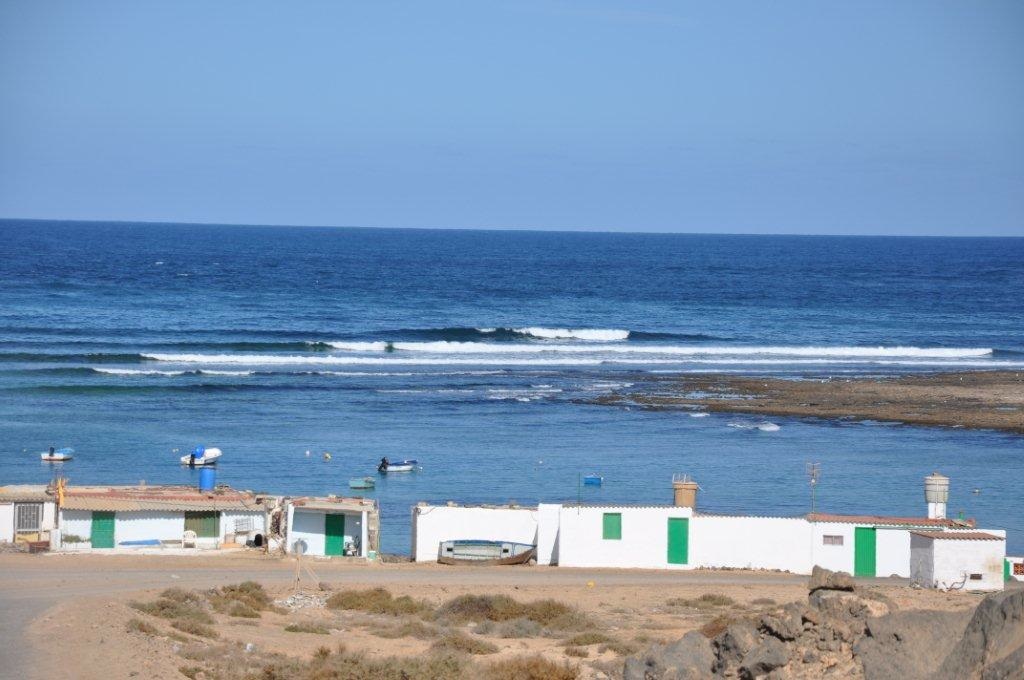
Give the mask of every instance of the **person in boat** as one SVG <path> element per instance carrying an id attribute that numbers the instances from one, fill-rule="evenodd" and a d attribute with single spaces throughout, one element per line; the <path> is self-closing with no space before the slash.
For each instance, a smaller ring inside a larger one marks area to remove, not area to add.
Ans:
<path id="1" fill-rule="evenodd" d="M 54 456 L 55 452 L 55 447 L 51 446 L 49 448 L 49 456 Z"/>
<path id="2" fill-rule="evenodd" d="M 190 454 L 189 459 L 189 464 L 190 468 L 195 466 L 196 457 L 194 449 Z"/>
<path id="3" fill-rule="evenodd" d="M 378 467 L 378 471 L 382 472 L 386 472 L 389 466 L 389 461 L 387 457 L 382 457 Z"/>

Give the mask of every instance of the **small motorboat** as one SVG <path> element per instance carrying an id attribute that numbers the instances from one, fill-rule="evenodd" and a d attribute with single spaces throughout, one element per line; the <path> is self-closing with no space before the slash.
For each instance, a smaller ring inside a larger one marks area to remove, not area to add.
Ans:
<path id="1" fill-rule="evenodd" d="M 591 486 L 601 486 L 603 483 L 603 477 L 599 475 L 593 474 L 583 476 L 583 484 Z"/>
<path id="2" fill-rule="evenodd" d="M 349 487 L 352 489 L 359 489 L 366 490 L 375 488 L 375 479 L 371 477 L 365 477 L 361 478 L 349 479 Z"/>
<path id="3" fill-rule="evenodd" d="M 469 565 L 484 566 L 525 564 L 536 556 L 536 545 L 506 541 L 482 540 L 448 540 L 440 543 L 439 550 L 438 562 L 447 565 Z"/>
<path id="4" fill-rule="evenodd" d="M 415 470 L 419 462 L 414 459 L 409 459 L 391 462 L 387 458 L 383 458 L 378 466 L 378 472 L 383 474 L 391 472 L 410 472 Z"/>
<path id="5" fill-rule="evenodd" d="M 54 447 L 50 447 L 48 451 L 40 454 L 42 462 L 61 462 L 73 460 L 74 449 L 67 447 L 56 449 Z"/>
<path id="6" fill-rule="evenodd" d="M 180 458 L 181 464 L 191 467 L 195 467 L 215 465 L 217 460 L 222 455 L 222 451 L 218 448 L 199 445 L 195 447 L 192 453 Z"/>

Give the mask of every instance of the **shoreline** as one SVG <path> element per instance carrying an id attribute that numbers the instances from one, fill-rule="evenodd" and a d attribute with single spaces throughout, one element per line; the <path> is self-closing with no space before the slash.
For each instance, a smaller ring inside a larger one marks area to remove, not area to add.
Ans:
<path id="1" fill-rule="evenodd" d="M 588 403 L 616 406 L 636 406 L 656 410 L 704 411 L 753 415 L 887 421 L 911 425 L 994 430 L 1024 435 L 1024 371 L 970 371 L 893 377 L 800 379 L 709 374 L 663 377 L 639 380 L 632 390 L 599 397 Z"/>

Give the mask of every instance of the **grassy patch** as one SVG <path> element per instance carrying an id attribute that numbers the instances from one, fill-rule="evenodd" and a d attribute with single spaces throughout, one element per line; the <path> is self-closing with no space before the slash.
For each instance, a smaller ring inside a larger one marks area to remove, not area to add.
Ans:
<path id="1" fill-rule="evenodd" d="M 203 624 L 212 624 L 214 619 L 203 609 L 201 601 L 192 599 L 175 599 L 162 596 L 153 602 L 131 602 L 130 606 L 140 612 L 153 616 L 170 620 L 185 620 Z"/>
<path id="2" fill-rule="evenodd" d="M 673 607 L 683 607 L 701 609 L 711 609 L 735 605 L 737 603 L 731 597 L 717 593 L 706 593 L 698 597 L 690 599 L 682 598 L 673 598 L 666 601 L 666 605 Z"/>
<path id="3" fill-rule="evenodd" d="M 393 626 L 370 627 L 369 632 L 376 637 L 391 639 L 410 637 L 420 639 L 430 639 L 437 638 L 439 634 L 438 630 L 434 627 L 417 620 L 409 620 Z"/>
<path id="4" fill-rule="evenodd" d="M 329 635 L 329 630 L 322 625 L 310 622 L 298 622 L 287 625 L 284 629 L 286 632 L 299 633 L 307 633 L 325 635 Z"/>
<path id="5" fill-rule="evenodd" d="M 209 626 L 190 619 L 179 619 L 171 622 L 171 626 L 177 630 L 197 636 L 205 638 L 215 639 L 219 637 L 218 632 Z"/>
<path id="6" fill-rule="evenodd" d="M 617 640 L 613 640 L 601 645 L 598 652 L 603 653 L 609 651 L 620 656 L 627 656 L 635 653 L 640 650 L 640 646 L 633 642 Z"/>
<path id="7" fill-rule="evenodd" d="M 544 627 L 565 630 L 576 630 L 588 627 L 592 624 L 583 613 L 575 608 L 555 600 L 547 599 L 524 603 L 503 595 L 463 595 L 450 600 L 439 607 L 435 612 L 438 618 L 461 622 L 480 622 L 484 621 L 503 622 L 519 619 L 532 621 Z"/>
<path id="8" fill-rule="evenodd" d="M 383 588 L 339 591 L 330 596 L 326 602 L 326 606 L 331 609 L 353 610 L 376 614 L 401 615 L 410 615 L 423 614 L 430 611 L 430 605 L 422 600 L 416 600 L 408 596 L 393 597 L 391 593 Z"/>
<path id="9" fill-rule="evenodd" d="M 483 655 L 495 653 L 500 649 L 495 645 L 482 639 L 469 636 L 461 632 L 453 631 L 443 636 L 434 643 L 431 648 L 433 651 L 450 652 L 458 652 L 476 655 Z"/>
<path id="10" fill-rule="evenodd" d="M 569 646 L 564 649 L 564 653 L 568 656 L 578 658 L 586 658 L 589 656 L 589 652 L 586 648 L 573 646 Z"/>
<path id="11" fill-rule="evenodd" d="M 758 597 L 750 602 L 755 605 L 769 606 L 773 606 L 777 604 L 775 600 L 771 598 L 763 597 Z"/>
<path id="12" fill-rule="evenodd" d="M 580 677 L 578 667 L 567 664 L 558 664 L 540 656 L 531 656 L 529 657 L 517 657 L 497 663 L 491 664 L 481 676 L 487 680 L 576 680 Z"/>
<path id="13" fill-rule="evenodd" d="M 126 624 L 126 629 L 130 632 L 135 632 L 153 636 L 159 635 L 160 631 L 154 626 L 143 620 L 136 618 L 131 618 Z"/>
<path id="14" fill-rule="evenodd" d="M 613 642 L 613 638 L 600 632 L 594 631 L 588 631 L 576 635 L 564 641 L 565 646 L 575 646 L 579 647 Z"/>

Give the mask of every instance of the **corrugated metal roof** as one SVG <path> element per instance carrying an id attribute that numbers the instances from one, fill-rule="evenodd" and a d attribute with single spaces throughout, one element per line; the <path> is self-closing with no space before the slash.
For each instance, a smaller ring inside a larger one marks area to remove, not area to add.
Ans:
<path id="1" fill-rule="evenodd" d="M 179 511 L 202 510 L 262 510 L 263 506 L 254 494 L 221 488 L 213 492 L 200 492 L 195 487 L 173 486 L 123 486 L 119 487 L 67 487 L 61 508 L 72 510 L 119 511 Z"/>
<path id="2" fill-rule="evenodd" d="M 937 519 L 916 517 L 899 517 L 864 515 L 848 515 L 813 513 L 806 516 L 810 522 L 826 522 L 897 526 L 920 527 L 946 527 L 950 528 L 965 527 L 973 527 L 975 524 L 974 520 Z"/>
<path id="3" fill-rule="evenodd" d="M 376 510 L 376 500 L 358 497 L 303 497 L 289 500 L 288 502 L 295 507 L 313 510 L 336 511 L 372 512 Z"/>
<path id="4" fill-rule="evenodd" d="M 10 485 L 6 486 L 0 486 L 0 503 L 25 502 L 37 502 L 54 501 L 54 496 L 47 493 L 48 486 L 43 485 Z"/>
<path id="5" fill-rule="evenodd" d="M 1005 539 L 996 535 L 983 532 L 953 531 L 944 532 L 928 531 L 913 531 L 912 534 L 938 540 L 995 540 L 1000 541 Z"/>

